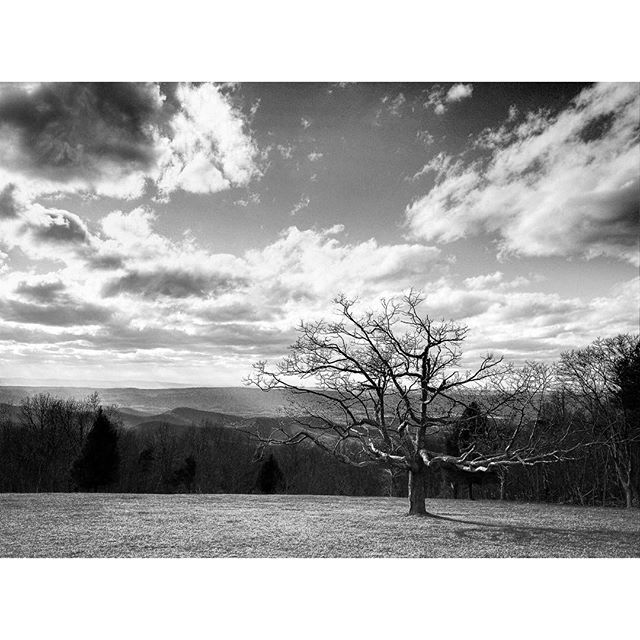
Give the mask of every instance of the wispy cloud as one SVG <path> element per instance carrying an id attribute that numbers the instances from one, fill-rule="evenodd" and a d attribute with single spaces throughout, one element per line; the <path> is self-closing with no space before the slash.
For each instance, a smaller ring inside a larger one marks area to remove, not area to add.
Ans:
<path id="1" fill-rule="evenodd" d="M 637 263 L 638 207 L 640 200 L 639 151 L 637 131 L 640 95 L 635 84 L 603 84 L 583 91 L 571 106 L 554 116 L 543 113 L 530 114 L 518 121 L 509 120 L 497 129 L 485 131 L 476 142 L 488 150 L 488 155 L 470 162 L 443 154 L 435 158 L 420 171 L 437 171 L 437 184 L 424 196 L 409 206 L 405 212 L 411 237 L 447 242 L 482 232 L 497 233 L 501 239 L 501 251 L 534 256 L 575 255 L 587 258 L 604 255 Z"/>
<path id="2" fill-rule="evenodd" d="M 310 202 L 310 198 L 307 196 L 302 196 L 298 202 L 294 206 L 290 212 L 290 215 L 295 216 L 301 211 L 309 206 Z"/>

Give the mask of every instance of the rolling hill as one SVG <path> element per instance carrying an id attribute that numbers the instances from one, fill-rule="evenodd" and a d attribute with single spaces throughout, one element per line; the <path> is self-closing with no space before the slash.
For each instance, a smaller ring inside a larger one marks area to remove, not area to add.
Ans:
<path id="1" fill-rule="evenodd" d="M 21 400 L 28 396 L 39 393 L 49 393 L 59 397 L 81 399 L 97 390 L 103 403 L 108 405 L 115 404 L 129 415 L 155 415 L 187 407 L 191 410 L 246 417 L 274 417 L 280 415 L 287 402 L 287 394 L 281 391 L 264 392 L 254 388 L 238 387 L 207 387 L 152 389 L 122 388 L 60 387 L 0 386 L 0 404 L 19 405 Z"/>

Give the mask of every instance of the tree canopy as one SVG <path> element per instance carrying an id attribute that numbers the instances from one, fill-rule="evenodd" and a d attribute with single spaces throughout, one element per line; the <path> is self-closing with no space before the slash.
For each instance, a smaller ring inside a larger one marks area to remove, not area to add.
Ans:
<path id="1" fill-rule="evenodd" d="M 271 365 L 264 360 L 255 364 L 249 382 L 266 391 L 273 389 L 289 390 L 292 400 L 290 411 L 300 427 L 296 432 L 279 431 L 262 440 L 263 444 L 299 444 L 308 440 L 349 464 L 358 466 L 379 465 L 409 470 L 410 514 L 425 515 L 424 475 L 429 471 L 446 469 L 471 474 L 493 473 L 502 467 L 545 464 L 563 459 L 575 448 L 568 443 L 568 431 L 551 434 L 541 417 L 545 395 L 551 392 L 551 371 L 542 365 L 531 365 L 519 370 L 505 366 L 501 358 L 486 354 L 473 369 L 462 368 L 462 347 L 469 329 L 452 321 L 434 321 L 422 309 L 423 298 L 413 291 L 401 298 L 381 301 L 378 310 L 359 311 L 357 301 L 341 295 L 335 299 L 336 319 L 300 323 L 298 337 L 285 358 Z M 432 435 L 454 424 L 469 423 L 464 435 L 463 450 L 454 456 L 432 447 Z M 491 424 L 491 428 L 478 429 L 479 424 Z"/>

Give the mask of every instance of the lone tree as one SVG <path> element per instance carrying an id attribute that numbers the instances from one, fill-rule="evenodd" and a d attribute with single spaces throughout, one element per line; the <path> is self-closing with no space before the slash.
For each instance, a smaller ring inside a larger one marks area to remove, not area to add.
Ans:
<path id="1" fill-rule="evenodd" d="M 100 406 L 97 413 L 93 426 L 88 434 L 80 455 L 73 464 L 71 472 L 72 477 L 79 489 L 94 491 L 105 488 L 117 480 L 119 463 L 118 443 L 119 433 Z"/>
<path id="2" fill-rule="evenodd" d="M 286 357 L 270 366 L 266 361 L 257 362 L 247 381 L 266 391 L 273 389 L 288 390 L 292 398 L 290 413 L 298 425 L 294 430 L 281 427 L 267 436 L 258 436 L 262 446 L 311 442 L 346 463 L 360 467 L 374 465 L 408 471 L 410 515 L 427 515 L 425 482 L 427 473 L 447 471 L 465 474 L 492 475 L 513 465 L 528 466 L 564 460 L 575 447 L 563 447 L 568 432 L 552 434 L 537 417 L 550 379 L 547 371 L 533 366 L 517 372 L 504 367 L 499 359 L 486 355 L 474 371 L 461 370 L 462 345 L 469 329 L 452 322 L 434 321 L 419 311 L 423 298 L 413 291 L 400 299 L 382 300 L 378 311 L 357 312 L 355 300 L 342 296 L 335 299 L 337 319 L 300 323 L 298 337 Z M 469 423 L 455 455 L 431 446 L 435 434 L 466 419 Z M 486 428 L 483 438 L 476 433 L 485 420 L 493 424 L 493 434 Z M 480 418 L 480 401 L 485 404 Z"/>

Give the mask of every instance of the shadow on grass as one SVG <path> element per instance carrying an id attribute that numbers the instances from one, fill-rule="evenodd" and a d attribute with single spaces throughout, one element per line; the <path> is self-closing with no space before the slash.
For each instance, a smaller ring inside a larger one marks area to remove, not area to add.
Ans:
<path id="1" fill-rule="evenodd" d="M 532 540 L 537 536 L 543 537 L 550 536 L 571 536 L 583 539 L 591 546 L 599 542 L 626 542 L 637 545 L 638 537 L 638 532 L 620 531 L 605 529 L 570 529 L 554 527 L 543 527 L 535 525 L 498 523 L 427 513 L 425 517 L 436 520 L 451 522 L 455 524 L 470 525 L 474 528 L 458 528 L 453 531 L 458 537 L 470 539 L 487 536 L 495 541 L 503 537 L 511 537 L 514 541 L 523 542 Z"/>

